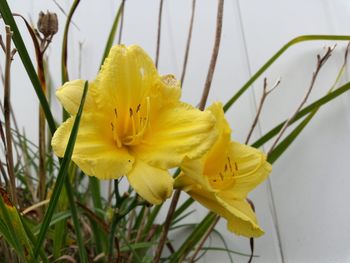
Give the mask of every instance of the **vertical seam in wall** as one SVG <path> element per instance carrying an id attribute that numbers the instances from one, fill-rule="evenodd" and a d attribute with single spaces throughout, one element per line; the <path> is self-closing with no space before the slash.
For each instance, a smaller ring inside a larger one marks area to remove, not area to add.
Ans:
<path id="1" fill-rule="evenodd" d="M 284 257 L 283 249 L 281 239 L 281 237 L 276 210 L 276 206 L 272 188 L 272 184 L 269 176 L 267 179 L 267 188 L 269 200 L 269 205 L 277 237 L 279 253 L 280 253 L 281 261 L 283 263 L 285 262 Z M 238 13 L 239 25 L 241 31 L 241 35 L 244 47 L 244 54 L 246 58 L 249 77 L 253 76 L 252 75 L 252 72 L 250 60 L 248 52 L 248 50 L 246 38 L 244 30 L 242 14 L 239 0 L 234 0 L 236 3 Z M 257 103 L 255 91 L 256 90 L 252 89 L 251 92 L 255 109 L 257 112 Z M 260 136 L 262 136 L 262 130 L 260 121 L 259 119 L 257 126 L 258 131 Z"/>

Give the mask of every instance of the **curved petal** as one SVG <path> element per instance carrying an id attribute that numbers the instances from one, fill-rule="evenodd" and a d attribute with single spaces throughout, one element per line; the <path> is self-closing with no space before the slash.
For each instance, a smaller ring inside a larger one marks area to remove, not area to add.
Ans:
<path id="1" fill-rule="evenodd" d="M 203 174 L 204 164 L 202 159 L 198 159 L 192 160 L 187 157 L 185 157 L 181 164 L 181 168 L 182 172 L 181 173 L 175 180 L 175 187 L 183 189 L 185 187 L 189 187 L 194 184 L 196 184 L 200 185 L 206 189 L 211 189 L 211 187 L 207 179 Z"/>
<path id="2" fill-rule="evenodd" d="M 143 143 L 134 147 L 132 150 L 136 154 L 144 161 L 154 166 L 166 169 L 178 166 L 186 156 L 191 159 L 199 158 L 211 147 L 217 137 L 217 133 L 214 128 L 215 124 L 215 119 L 211 113 L 207 111 L 203 112 L 184 103 L 179 103 L 176 105 L 170 105 L 162 109 L 156 119 L 151 119 L 149 131 L 145 135 Z"/>
<path id="3" fill-rule="evenodd" d="M 248 237 L 258 237 L 264 234 L 264 232 L 259 226 L 257 222 L 256 216 L 254 212 L 248 202 L 244 200 L 237 200 L 233 199 L 229 200 L 218 198 L 218 200 L 226 210 L 222 216 L 228 221 L 227 224 L 228 229 L 238 235 L 242 235 Z"/>
<path id="4" fill-rule="evenodd" d="M 228 221 L 227 225 L 229 230 L 234 233 L 248 237 L 256 237 L 260 236 L 264 233 L 259 226 L 255 215 L 249 204 L 244 199 L 230 199 L 222 198 L 220 192 L 209 188 L 205 185 L 200 184 L 196 181 L 184 174 L 180 174 L 175 180 L 174 186 L 181 189 L 189 194 L 194 199 L 210 210 L 223 217 Z"/>
<path id="5" fill-rule="evenodd" d="M 128 180 L 131 185 L 139 195 L 147 201 L 152 204 L 159 204 L 163 202 L 172 195 L 173 187 L 173 179 L 167 170 L 163 170 L 149 165 L 141 161 L 137 160 L 132 170 L 128 175 Z"/>
<path id="6" fill-rule="evenodd" d="M 224 195 L 228 198 L 234 198 L 245 199 L 248 193 L 265 180 L 272 170 L 272 166 L 268 163 L 266 159 L 266 155 L 261 151 L 255 148 L 242 144 L 235 142 L 231 142 L 229 156 L 235 164 L 237 171 L 234 177 L 235 181 L 232 188 L 222 193 Z"/>
<path id="7" fill-rule="evenodd" d="M 229 148 L 230 143 L 231 139 L 231 129 L 226 119 L 225 118 L 223 109 L 221 103 L 216 102 L 207 108 L 208 112 L 209 111 L 215 116 L 216 120 L 216 128 L 218 131 L 218 137 L 215 143 L 208 152 L 205 156 L 205 167 L 204 169 L 206 174 L 215 174 L 219 172 L 224 166 L 226 159 L 222 157 L 225 156 Z"/>
<path id="8" fill-rule="evenodd" d="M 96 84 L 98 87 L 98 94 L 97 103 L 109 109 L 118 108 L 118 115 L 123 116 L 128 116 L 130 108 L 135 109 L 143 102 L 146 96 L 148 96 L 153 85 L 159 78 L 157 71 L 150 57 L 139 47 L 135 45 L 127 47 L 123 45 L 118 45 L 111 48 L 110 52 L 103 65 L 96 79 Z"/>
<path id="9" fill-rule="evenodd" d="M 66 83 L 56 91 L 56 95 L 60 102 L 67 112 L 74 116 L 77 112 L 81 101 L 85 82 L 84 80 L 75 80 Z M 85 112 L 89 111 L 93 113 L 96 109 L 95 99 L 96 95 L 96 88 L 93 82 L 89 82 L 89 88 L 85 102 L 84 111 Z"/>
<path id="10" fill-rule="evenodd" d="M 114 179 L 126 174 L 131 170 L 134 160 L 134 158 L 130 155 L 126 149 L 117 147 L 109 134 L 103 129 L 103 125 L 99 123 L 104 117 L 96 114 L 83 114 L 81 120 L 79 129 L 72 157 L 72 159 L 81 169 L 84 173 L 91 176 L 95 176 L 100 179 Z M 53 137 L 51 144 L 56 155 L 63 157 L 69 138 L 75 117 L 71 117 L 58 128 Z"/>

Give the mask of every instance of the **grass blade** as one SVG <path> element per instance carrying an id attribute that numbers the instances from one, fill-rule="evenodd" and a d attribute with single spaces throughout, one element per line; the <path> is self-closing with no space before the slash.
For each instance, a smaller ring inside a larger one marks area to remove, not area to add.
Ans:
<path id="1" fill-rule="evenodd" d="M 73 222 L 75 229 L 79 251 L 80 262 L 84 263 L 88 262 L 86 250 L 84 245 L 84 241 L 82 237 L 78 215 L 77 208 L 74 199 L 73 194 L 73 190 L 70 183 L 69 179 L 66 175 L 65 181 L 66 191 L 68 197 L 70 208 L 72 215 Z"/>
<path id="2" fill-rule="evenodd" d="M 68 14 L 66 23 L 65 24 L 64 32 L 63 37 L 62 51 L 61 60 L 61 77 L 62 85 L 69 80 L 69 77 L 67 68 L 68 48 L 67 50 L 68 42 L 68 35 L 69 29 L 71 22 L 71 20 L 75 11 L 79 4 L 80 0 L 75 0 L 72 5 Z"/>
<path id="3" fill-rule="evenodd" d="M 125 2 L 125 0 L 122 0 L 121 4 L 120 4 L 116 15 L 108 37 L 104 51 L 101 62 L 101 66 L 100 64 L 101 67 L 110 50 L 113 44 L 118 26 Z"/>
<path id="4" fill-rule="evenodd" d="M 208 229 L 215 219 L 217 215 L 211 212 L 201 221 L 203 222 L 199 223 L 187 238 L 182 245 L 172 256 L 170 261 L 171 263 L 180 262 L 184 259 L 187 255 L 196 245 L 202 238 L 206 233 L 206 229 Z"/>
<path id="5" fill-rule="evenodd" d="M 83 108 L 88 89 L 88 83 L 86 80 L 83 93 L 81 101 L 77 115 L 71 132 L 66 150 L 63 158 L 61 164 L 51 198 L 48 208 L 43 221 L 34 251 L 35 258 L 37 257 L 40 249 L 42 245 L 52 217 L 59 199 L 60 194 L 66 177 L 67 177 L 67 173 L 68 167 L 70 163 L 74 147 L 75 142 L 77 135 L 80 121 L 83 110 Z"/>

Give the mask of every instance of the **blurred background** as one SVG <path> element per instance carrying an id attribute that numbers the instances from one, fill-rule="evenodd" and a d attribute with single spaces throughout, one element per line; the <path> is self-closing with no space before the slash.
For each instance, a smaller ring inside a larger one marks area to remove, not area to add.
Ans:
<path id="1" fill-rule="evenodd" d="M 252 262 L 350 262 L 350 211 L 348 207 L 350 196 L 350 164 L 349 160 L 350 138 L 350 94 L 346 93 L 322 108 L 297 140 L 275 164 L 270 178 L 249 195 L 255 204 L 258 219 L 266 234 L 255 241 L 255 253 L 259 256 Z M 221 46 L 208 103 L 219 100 L 225 103 L 277 50 L 294 37 L 305 34 L 329 34 L 350 35 L 350 2 L 346 0 L 310 0 L 306 1 L 250 0 L 226 0 L 224 6 L 224 16 Z M 332 56 L 321 71 L 308 102 L 312 102 L 325 94 L 332 85 L 343 62 L 347 42 L 316 41 L 299 44 L 289 49 L 253 86 L 226 114 L 233 130 L 232 139 L 244 143 L 254 118 L 262 91 L 265 76 L 270 87 L 280 78 L 282 84 L 268 97 L 251 143 L 294 112 L 309 87 L 313 72 L 316 67 L 316 55 L 325 53 L 325 47 L 337 44 Z M 107 38 L 120 2 L 116 0 L 106 0 L 100 1 L 82 0 L 75 14 L 69 35 L 68 68 L 70 79 L 93 79 L 97 73 Z M 192 40 L 186 74 L 183 84 L 183 100 L 196 105 L 199 101 L 209 65 L 214 39 L 217 1 L 201 0 L 196 3 Z M 159 71 L 163 74 L 172 73 L 180 79 L 192 7 L 192 0 L 165 0 L 163 9 L 159 63 Z M 122 43 L 141 45 L 154 59 L 156 48 L 159 0 L 126 0 Z M 35 24 L 40 11 L 56 12 L 59 18 L 59 33 L 55 35 L 47 53 L 52 87 L 60 87 L 60 63 L 63 29 L 67 13 L 73 1 L 61 0 L 11 0 L 9 4 L 13 12 L 20 13 Z M 19 125 L 25 129 L 27 135 L 33 142 L 37 142 L 38 104 L 34 91 L 17 54 L 13 63 L 12 80 L 12 103 Z M 249 254 L 249 240 L 235 236 L 227 231 L 225 220 L 221 220 L 217 227 L 231 250 Z M 200 262 L 230 262 L 226 252 L 209 252 L 202 258 Z M 34 49 L 22 21 L 17 20 L 34 62 Z M 206 209 L 196 204 L 196 211 L 187 221 L 198 222 L 207 213 Z M 223 247 L 222 240 L 214 233 L 208 241 L 208 246 Z M 57 100 L 52 95 L 52 103 L 59 123 L 61 114 Z M 247 262 L 248 257 L 232 254 L 236 262 Z M 339 84 L 349 81 L 347 73 Z M 4 26 L 1 20 L 0 33 L 4 35 Z M 3 66 L 4 58 L 0 55 L 0 61 Z"/>

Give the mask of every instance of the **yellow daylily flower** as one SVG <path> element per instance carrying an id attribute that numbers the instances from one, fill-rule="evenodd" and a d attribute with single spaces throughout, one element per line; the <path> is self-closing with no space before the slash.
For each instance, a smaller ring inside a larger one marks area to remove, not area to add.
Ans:
<path id="1" fill-rule="evenodd" d="M 89 89 L 82 116 L 72 159 L 81 169 L 85 174 L 102 179 L 114 179 L 126 175 L 131 185 L 139 195 L 152 204 L 158 204 L 170 197 L 173 189 L 173 180 L 167 169 L 178 166 L 185 157 L 193 159 L 201 157 L 215 142 L 217 135 L 214 116 L 209 112 L 203 112 L 187 104 L 180 101 L 181 91 L 179 83 L 172 75 L 160 76 L 157 71 L 152 61 L 142 49 L 135 45 L 127 47 L 121 44 L 112 48 L 96 79 L 89 82 Z M 84 84 L 84 80 L 76 80 L 67 83 L 57 90 L 56 95 L 66 110 L 71 114 L 70 118 L 59 127 L 52 139 L 52 146 L 55 153 L 59 156 L 63 156 L 82 95 Z"/>
<path id="2" fill-rule="evenodd" d="M 231 130 L 225 118 L 221 103 L 215 103 L 207 109 L 212 112 L 217 120 L 216 126 L 219 133 L 218 139 L 210 150 L 201 158 L 194 160 L 185 158 L 181 166 L 182 170 L 181 174 L 175 179 L 175 187 L 184 190 L 193 198 L 212 211 L 223 217 L 227 220 L 227 227 L 231 232 L 248 237 L 256 237 L 261 236 L 264 232 L 259 226 L 254 212 L 249 204 L 246 200 L 248 192 L 252 190 L 266 178 L 271 170 L 271 166 L 266 160 L 266 155 L 261 151 L 251 147 L 231 141 Z"/>

